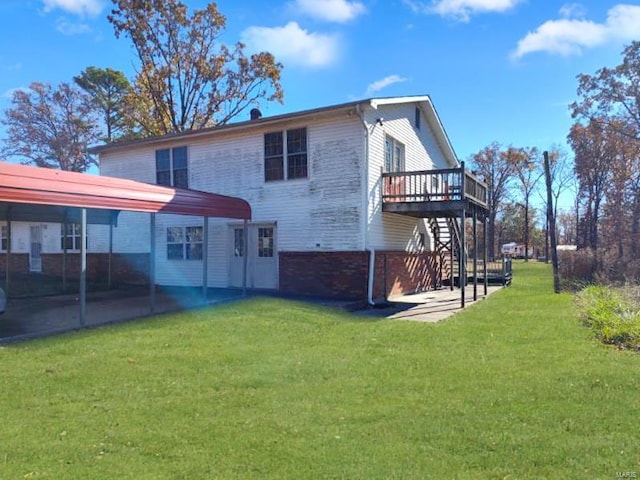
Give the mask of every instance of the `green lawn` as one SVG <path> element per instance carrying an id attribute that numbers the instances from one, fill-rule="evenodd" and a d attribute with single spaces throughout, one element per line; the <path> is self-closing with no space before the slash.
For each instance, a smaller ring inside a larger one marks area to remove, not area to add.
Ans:
<path id="1" fill-rule="evenodd" d="M 59 479 L 308 479 L 331 478 L 349 479 L 616 478 L 633 471 L 640 478 L 640 355 L 600 345 L 578 321 L 569 294 L 553 295 L 550 270 L 545 264 L 515 264 L 514 284 L 445 322 L 436 325 L 358 317 L 310 305 L 274 299 L 258 299 L 0 348 L 0 413 L 0 479 L 44 478 Z"/>

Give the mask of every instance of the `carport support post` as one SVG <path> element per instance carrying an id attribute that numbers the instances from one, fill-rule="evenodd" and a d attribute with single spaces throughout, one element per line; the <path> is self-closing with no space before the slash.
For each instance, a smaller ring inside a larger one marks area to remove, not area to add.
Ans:
<path id="1" fill-rule="evenodd" d="M 203 302 L 207 303 L 208 279 L 208 252 L 209 230 L 209 218 L 204 216 L 203 237 L 203 253 L 202 251 L 203 259 L 203 287 L 202 285 L 203 293 Z"/>
<path id="2" fill-rule="evenodd" d="M 80 242 L 81 240 L 80 253 L 80 313 L 79 318 L 80 322 L 80 326 L 84 326 L 86 318 L 86 281 L 87 259 L 87 210 L 84 208 L 81 209 L 81 235 Z"/>
<path id="3" fill-rule="evenodd" d="M 5 281 L 5 294 L 8 299 L 9 294 L 10 280 L 10 269 L 12 237 L 11 207 L 10 205 L 7 210 L 7 246 L 5 258 L 6 260 L 5 272 L 6 276 Z"/>
<path id="4" fill-rule="evenodd" d="M 155 228 L 156 222 L 156 217 L 155 213 L 150 213 L 150 246 L 149 269 L 149 277 L 150 299 L 150 313 L 154 313 L 156 305 L 155 276 L 155 268 L 156 246 Z"/>
<path id="5" fill-rule="evenodd" d="M 247 279 L 248 257 L 248 221 L 245 219 L 243 222 L 243 270 L 242 293 L 245 297 L 247 293 Z"/>

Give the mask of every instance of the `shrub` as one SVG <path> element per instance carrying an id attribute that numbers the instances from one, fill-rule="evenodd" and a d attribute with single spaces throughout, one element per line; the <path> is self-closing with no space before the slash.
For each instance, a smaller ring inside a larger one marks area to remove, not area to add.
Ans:
<path id="1" fill-rule="evenodd" d="M 640 289 L 636 287 L 629 287 L 589 286 L 580 291 L 575 298 L 580 317 L 584 325 L 590 328 L 598 339 L 604 343 L 617 345 L 619 348 L 640 350 Z"/>

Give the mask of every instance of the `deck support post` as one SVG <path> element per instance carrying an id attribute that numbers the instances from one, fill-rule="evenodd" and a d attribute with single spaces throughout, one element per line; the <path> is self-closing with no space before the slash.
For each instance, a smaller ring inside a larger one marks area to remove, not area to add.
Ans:
<path id="1" fill-rule="evenodd" d="M 466 237 L 465 233 L 466 213 L 464 208 L 463 208 L 460 215 L 460 219 L 461 223 L 460 228 L 459 261 L 459 277 L 461 296 L 461 308 L 465 308 L 465 297 L 466 275 L 466 262 L 465 247 Z"/>
<path id="2" fill-rule="evenodd" d="M 478 260 L 477 249 L 478 245 L 477 238 L 477 211 L 474 207 L 472 216 L 473 222 L 472 224 L 473 228 L 473 247 L 474 251 L 473 264 L 473 273 L 474 277 L 473 284 L 473 295 L 474 301 L 477 301 L 477 291 L 478 283 L 477 279 L 478 273 Z"/>
<path id="3" fill-rule="evenodd" d="M 483 260 L 484 280 L 483 285 L 484 283 L 484 296 L 486 297 L 488 293 L 488 269 L 487 265 L 488 257 L 488 248 L 487 243 L 488 239 L 487 230 L 487 225 L 488 221 L 487 217 L 484 213 L 482 216 L 483 222 Z"/>

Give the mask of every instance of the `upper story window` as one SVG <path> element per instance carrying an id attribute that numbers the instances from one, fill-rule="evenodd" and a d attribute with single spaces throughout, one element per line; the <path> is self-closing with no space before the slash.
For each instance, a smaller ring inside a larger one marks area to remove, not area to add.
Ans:
<path id="1" fill-rule="evenodd" d="M 414 117 L 414 124 L 415 128 L 419 130 L 421 125 L 421 119 L 420 108 L 418 107 L 415 108 Z"/>
<path id="2" fill-rule="evenodd" d="M 385 172 L 399 172 L 405 170 L 405 146 L 400 142 L 388 135 L 385 138 Z"/>
<path id="3" fill-rule="evenodd" d="M 81 224 L 61 224 L 61 241 L 60 245 L 61 250 L 80 250 L 81 244 Z M 88 243 L 88 236 L 87 241 Z"/>
<path id="4" fill-rule="evenodd" d="M 285 131 L 269 132 L 264 135 L 264 169 L 265 181 L 269 181 L 289 179 L 304 178 L 308 176 L 307 130 L 305 126 L 304 128 L 290 129 Z"/>
<path id="5" fill-rule="evenodd" d="M 156 160 L 156 183 L 160 185 L 172 186 L 179 188 L 188 188 L 188 170 L 187 147 L 182 146 L 166 149 L 156 150 L 155 154 Z"/>

